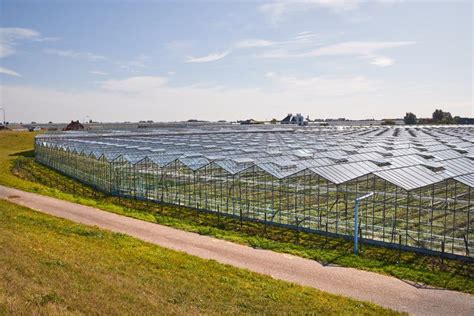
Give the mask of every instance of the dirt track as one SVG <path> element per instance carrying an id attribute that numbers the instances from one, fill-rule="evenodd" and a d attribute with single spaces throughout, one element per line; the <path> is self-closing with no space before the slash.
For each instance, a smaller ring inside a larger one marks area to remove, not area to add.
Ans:
<path id="1" fill-rule="evenodd" d="M 379 305 L 412 314 L 427 315 L 474 315 L 474 296 L 468 294 L 440 289 L 415 286 L 407 282 L 395 278 L 350 268 L 324 266 L 317 262 L 290 255 L 257 249 L 209 237 L 135 219 L 107 212 L 93 208 L 48 197 L 0 186 L 0 198 L 25 206 L 38 211 L 84 224 L 91 225 L 117 232 L 124 233 L 145 241 L 207 259 L 213 259 L 220 262 L 271 276 L 277 279 L 285 280 L 312 287 L 328 292 L 375 303 Z"/>

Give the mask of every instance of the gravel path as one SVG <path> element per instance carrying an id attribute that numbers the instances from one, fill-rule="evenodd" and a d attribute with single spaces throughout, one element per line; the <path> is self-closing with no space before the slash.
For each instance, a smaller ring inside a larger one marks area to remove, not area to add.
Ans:
<path id="1" fill-rule="evenodd" d="M 421 315 L 474 315 L 474 296 L 459 292 L 420 286 L 391 277 L 351 268 L 324 266 L 317 262 L 291 255 L 253 248 L 213 238 L 131 218 L 89 207 L 57 199 L 0 186 L 0 198 L 25 206 L 38 211 L 84 224 L 91 225 L 132 236 L 145 241 L 207 259 L 213 259 L 219 262 L 246 269 L 280 279 L 319 289 L 324 291 L 374 303 L 396 310 Z"/>

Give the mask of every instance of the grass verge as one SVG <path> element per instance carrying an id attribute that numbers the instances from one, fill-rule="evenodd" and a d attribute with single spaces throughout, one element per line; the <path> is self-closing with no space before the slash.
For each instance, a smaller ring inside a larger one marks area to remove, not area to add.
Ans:
<path id="1" fill-rule="evenodd" d="M 361 302 L 270 278 L 259 274 L 152 245 L 124 235 L 93 228 L 43 214 L 0 200 L 0 290 L 0 313 L 17 314 L 78 314 L 196 314 L 200 313 L 213 314 L 272 313 L 276 312 L 302 314 L 310 313 L 323 314 L 337 314 L 392 315 L 396 313 L 369 303 Z"/>
<path id="2" fill-rule="evenodd" d="M 474 265 L 462 262 L 408 252 L 399 252 L 395 250 L 379 247 L 363 245 L 361 256 L 352 255 L 352 243 L 339 238 L 327 238 L 323 236 L 268 226 L 257 223 L 242 223 L 237 220 L 200 212 L 184 207 L 168 206 L 155 203 L 135 201 L 107 196 L 97 192 L 91 188 L 38 164 L 33 161 L 32 151 L 33 134 L 25 133 L 0 133 L 0 170 L 8 170 L 0 175 L 0 184 L 16 187 L 25 190 L 51 196 L 132 217 L 181 229 L 211 236 L 251 246 L 295 255 L 319 261 L 325 264 L 334 264 L 387 274 L 402 279 L 432 286 L 474 293 Z M 15 175 L 9 172 L 13 168 Z"/>

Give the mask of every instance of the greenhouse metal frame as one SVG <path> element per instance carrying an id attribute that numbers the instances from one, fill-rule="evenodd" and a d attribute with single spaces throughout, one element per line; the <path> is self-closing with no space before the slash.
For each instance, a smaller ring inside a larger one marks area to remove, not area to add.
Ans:
<path id="1" fill-rule="evenodd" d="M 424 252 L 440 252 L 469 259 L 473 259 L 474 243 L 474 127 L 408 127 L 283 128 L 263 126 L 256 128 L 233 127 L 214 129 L 192 129 L 97 133 L 90 132 L 47 134 L 37 136 L 35 146 L 37 161 L 106 193 L 113 195 L 173 204 L 307 231 L 324 232 L 349 238 L 354 235 L 354 207 L 356 198 L 374 191 L 373 196 L 360 202 L 359 236 L 365 241 L 390 246 L 402 247 Z"/>

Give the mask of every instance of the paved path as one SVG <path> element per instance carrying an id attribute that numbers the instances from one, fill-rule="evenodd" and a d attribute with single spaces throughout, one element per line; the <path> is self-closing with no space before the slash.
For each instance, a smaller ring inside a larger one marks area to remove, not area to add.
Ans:
<path id="1" fill-rule="evenodd" d="M 5 199 L 38 211 L 84 224 L 91 225 L 132 236 L 145 241 L 207 259 L 213 259 L 220 262 L 271 276 L 277 279 L 294 282 L 299 284 L 316 288 L 324 291 L 374 303 L 383 306 L 412 314 L 433 315 L 474 315 L 474 296 L 459 292 L 430 288 L 420 288 L 395 278 L 350 268 L 323 266 L 318 262 L 290 255 L 252 248 L 213 238 L 131 218 L 89 207 L 35 194 L 0 186 L 0 198 Z"/>

